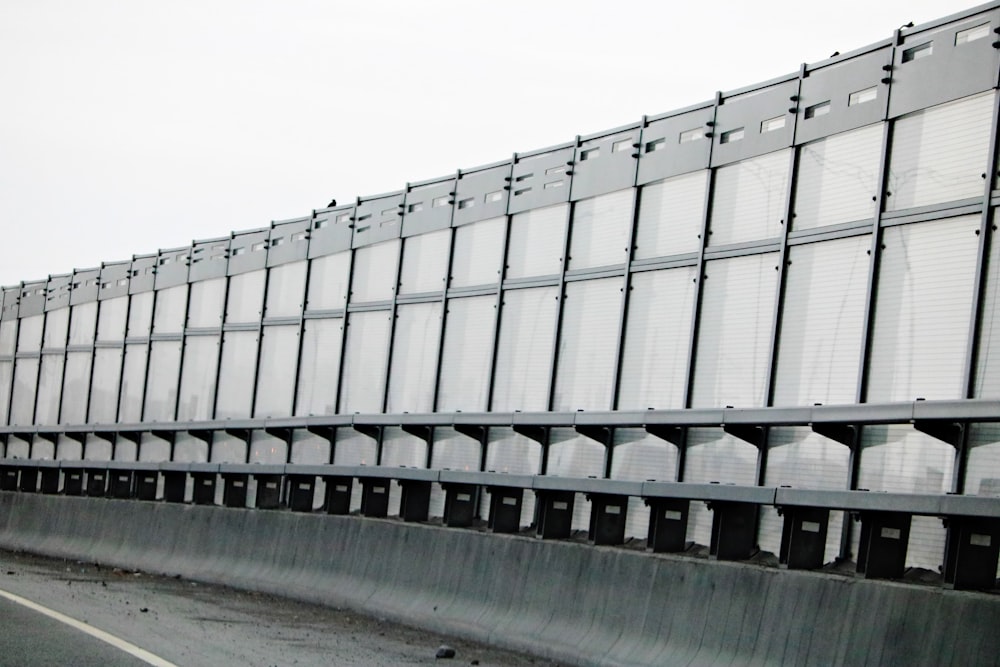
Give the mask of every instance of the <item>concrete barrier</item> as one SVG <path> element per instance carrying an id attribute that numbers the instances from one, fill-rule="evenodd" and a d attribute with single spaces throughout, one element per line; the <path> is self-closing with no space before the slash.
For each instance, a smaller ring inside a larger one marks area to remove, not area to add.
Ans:
<path id="1" fill-rule="evenodd" d="M 191 578 L 361 610 L 428 629 L 455 634 L 580 665 L 990 665 L 1000 662 L 1000 596 L 809 572 L 776 570 L 743 563 L 719 562 L 417 524 L 317 514 L 0 492 L 0 547 Z"/>

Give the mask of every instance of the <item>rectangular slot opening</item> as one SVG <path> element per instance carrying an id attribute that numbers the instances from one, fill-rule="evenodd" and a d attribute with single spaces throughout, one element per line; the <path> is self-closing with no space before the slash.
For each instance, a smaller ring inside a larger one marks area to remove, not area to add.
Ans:
<path id="1" fill-rule="evenodd" d="M 597 147 L 581 151 L 580 156 L 580 160 L 583 161 L 595 159 L 600 156 L 600 147 Z"/>
<path id="2" fill-rule="evenodd" d="M 830 101 L 825 101 L 806 108 L 803 116 L 807 119 L 818 117 L 828 114 L 831 110 Z"/>
<path id="3" fill-rule="evenodd" d="M 933 47 L 933 41 L 930 41 L 923 44 L 912 47 L 903 51 L 902 56 L 902 62 L 905 63 L 917 60 L 932 55 Z"/>
<path id="4" fill-rule="evenodd" d="M 679 138 L 679 143 L 683 144 L 703 139 L 705 135 L 704 131 L 700 128 L 693 128 L 680 133 Z"/>
<path id="5" fill-rule="evenodd" d="M 665 148 L 665 138 L 661 138 L 651 141 L 647 142 L 645 146 L 645 152 L 648 153 L 657 151 Z"/>
<path id="6" fill-rule="evenodd" d="M 784 128 L 786 123 L 786 118 L 783 116 L 773 118 L 762 121 L 761 126 L 761 134 L 774 131 Z"/>
<path id="7" fill-rule="evenodd" d="M 633 149 L 632 142 L 631 138 L 617 141 L 612 144 L 612 153 L 624 151 Z"/>
<path id="8" fill-rule="evenodd" d="M 745 135 L 745 128 L 739 128 L 722 133 L 720 139 L 720 143 L 723 144 L 731 143 L 742 140 Z"/>
<path id="9" fill-rule="evenodd" d="M 458 202 L 458 208 L 461 209 L 469 208 L 475 205 L 475 200 L 472 198 L 466 198 Z"/>
<path id="10" fill-rule="evenodd" d="M 866 89 L 854 92 L 849 95 L 848 106 L 853 106 L 873 101 L 877 98 L 877 87 L 874 86 Z"/>
<path id="11" fill-rule="evenodd" d="M 423 210 L 423 202 L 417 202 L 416 203 L 410 204 L 406 210 L 410 213 L 418 212 Z"/>
<path id="12" fill-rule="evenodd" d="M 496 191 L 485 194 L 485 199 L 486 203 L 496 202 L 501 200 L 503 196 L 502 191 Z"/>
<path id="13" fill-rule="evenodd" d="M 975 41 L 987 37 L 990 32 L 990 23 L 985 23 L 980 25 L 956 32 L 955 41 L 955 46 Z"/>
<path id="14" fill-rule="evenodd" d="M 450 200 L 448 196 L 443 196 L 432 199 L 432 208 L 436 208 L 446 206 L 448 205 Z"/>

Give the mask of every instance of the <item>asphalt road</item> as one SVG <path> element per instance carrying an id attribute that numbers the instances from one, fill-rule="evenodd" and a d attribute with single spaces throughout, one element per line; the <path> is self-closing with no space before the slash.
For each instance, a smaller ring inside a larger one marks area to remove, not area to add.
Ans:
<path id="1" fill-rule="evenodd" d="M 239 666 L 327 665 L 365 667 L 385 665 L 477 665 L 498 667 L 553 665 L 549 661 L 421 631 L 351 612 L 180 579 L 102 567 L 94 564 L 49 559 L 0 551 L 0 666 L 23 667 L 62 665 L 82 666 L 201 665 L 214 667 Z M 140 658 L 36 610 L 10 600 L 13 595 L 108 634 L 113 639 L 129 643 L 148 657 Z M 442 644 L 455 649 L 455 658 L 438 660 L 435 653 Z"/>

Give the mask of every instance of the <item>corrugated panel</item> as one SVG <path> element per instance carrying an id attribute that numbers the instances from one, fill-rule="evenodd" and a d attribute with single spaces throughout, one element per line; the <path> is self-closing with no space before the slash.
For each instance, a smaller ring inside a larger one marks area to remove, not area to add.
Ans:
<path id="1" fill-rule="evenodd" d="M 147 346 L 143 343 L 126 345 L 123 365 L 122 384 L 119 401 L 119 421 L 126 423 L 133 423 L 141 421 L 147 359 Z"/>
<path id="2" fill-rule="evenodd" d="M 170 421 L 174 419 L 179 377 L 179 366 L 181 359 L 181 341 L 153 341 L 150 347 L 148 367 L 148 387 L 145 393 L 145 405 L 142 417 L 143 421 Z M 129 360 L 126 353 L 126 365 Z M 123 414 L 122 419 L 126 420 Z"/>
<path id="3" fill-rule="evenodd" d="M 712 483 L 746 485 L 755 485 L 758 450 L 752 445 L 726 433 L 720 428 L 693 428 L 688 431 L 687 448 L 683 481 L 695 483 Z M 688 539 L 702 545 L 710 545 L 712 515 L 702 502 L 691 502 L 690 507 Z"/>
<path id="4" fill-rule="evenodd" d="M 334 456 L 334 464 L 341 465 L 376 465 L 376 451 L 377 444 L 374 439 L 351 428 L 339 428 L 336 434 Z"/>
<path id="5" fill-rule="evenodd" d="M 184 343 L 184 357 L 178 407 L 178 420 L 203 420 L 212 418 L 215 399 L 216 379 L 219 355 L 219 335 L 211 336 L 188 336 Z"/>
<path id="6" fill-rule="evenodd" d="M 8 424 L 9 408 L 11 392 L 11 384 L 13 377 L 13 361 L 0 361 L 0 425 L 4 425 Z"/>
<path id="7" fill-rule="evenodd" d="M 83 345 L 93 343 L 95 339 L 97 318 L 97 302 L 93 301 L 71 307 L 71 312 L 69 334 L 69 345 Z"/>
<path id="8" fill-rule="evenodd" d="M 687 370 L 695 289 L 696 267 L 685 267 L 676 269 L 638 273 L 632 276 L 618 404 L 618 409 L 673 408 L 684 407 L 684 387 Z"/>
<path id="9" fill-rule="evenodd" d="M 1000 241 L 994 232 L 990 241 L 989 254 L 985 270 L 986 284 L 982 300 L 982 310 L 981 321 L 977 333 L 978 351 L 976 359 L 977 364 L 976 368 L 974 396 L 978 398 L 1000 398 L 1000 322 Z"/>
<path id="10" fill-rule="evenodd" d="M 256 331 L 236 331 L 223 333 L 222 347 L 215 413 L 216 418 L 242 418 L 251 416 L 251 403 L 257 366 L 258 336 Z"/>
<path id="11" fill-rule="evenodd" d="M 455 228 L 455 247 L 452 259 L 450 286 L 455 288 L 497 283 L 500 277 L 506 227 L 506 217 L 485 220 Z"/>
<path id="12" fill-rule="evenodd" d="M 342 387 L 339 411 L 347 413 L 358 412 L 378 413 L 382 411 L 390 326 L 391 311 L 369 311 L 350 314 L 348 321 L 344 358 L 342 364 Z"/>
<path id="13" fill-rule="evenodd" d="M 311 261 L 306 309 L 311 311 L 340 309 L 345 307 L 349 288 L 351 256 L 351 251 L 347 251 L 316 258 Z"/>
<path id="14" fill-rule="evenodd" d="M 451 229 L 443 229 L 433 232 L 409 237 L 405 239 L 399 289 L 399 294 L 410 294 L 426 292 L 441 292 L 445 287 L 452 233 Z"/>
<path id="15" fill-rule="evenodd" d="M 392 413 L 405 412 L 431 412 L 433 408 L 438 353 L 440 342 L 442 318 L 442 305 L 439 301 L 408 305 L 401 305 L 397 308 L 389 384 L 387 411 Z"/>
<path id="16" fill-rule="evenodd" d="M 269 270 L 264 317 L 282 317 L 297 316 L 302 312 L 305 295 L 305 286 L 307 262 L 304 260 L 274 267 Z"/>
<path id="17" fill-rule="evenodd" d="M 479 441 L 448 427 L 436 427 L 434 431 L 434 443 L 431 468 L 466 471 L 476 471 L 480 470 L 481 451 L 482 447 Z"/>
<path id="18" fill-rule="evenodd" d="M 118 403 L 118 392 L 123 355 L 123 350 L 119 348 L 99 348 L 95 350 L 93 373 L 91 384 L 91 396 L 89 408 L 89 423 L 112 423 L 116 422 Z"/>
<path id="19" fill-rule="evenodd" d="M 792 229 L 797 230 L 814 228 L 826 225 L 874 218 L 883 128 L 881 123 L 822 139 L 800 147 L 799 153 Z"/>
<path id="20" fill-rule="evenodd" d="M 703 298 L 698 334 L 698 340 L 692 407 L 763 407 L 766 393 L 765 378 L 769 362 L 773 311 L 778 273 L 775 269 L 778 257 L 775 252 L 706 262 Z"/>
<path id="21" fill-rule="evenodd" d="M 862 432 L 862 443 L 858 487 L 874 491 L 943 494 L 951 491 L 955 449 L 950 445 L 915 430 L 908 425 L 866 426 Z M 920 567 L 936 571 L 943 561 L 945 531 L 938 517 L 913 517 L 906 563 L 906 567 Z"/>
<path id="22" fill-rule="evenodd" d="M 571 270 L 624 264 L 627 258 L 627 246 L 631 229 L 634 188 L 618 191 L 579 201 L 574 205 L 568 268 Z"/>
<path id="23" fill-rule="evenodd" d="M 568 204 L 557 205 L 518 213 L 511 218 L 506 275 L 508 279 L 558 274 L 562 270 L 563 262 L 564 242 L 568 213 Z"/>
<path id="24" fill-rule="evenodd" d="M 960 218 L 892 227 L 883 231 L 883 245 L 875 313 L 867 401 L 889 401 L 912 400 L 918 397 L 929 399 L 958 399 L 966 395 L 962 385 L 979 237 L 976 233 L 979 226 L 979 216 L 965 216 Z"/>
<path id="25" fill-rule="evenodd" d="M 401 427 L 388 427 L 383 430 L 382 447 L 382 457 L 379 465 L 393 467 L 427 468 L 427 443 L 422 439 L 406 432 Z"/>
<path id="26" fill-rule="evenodd" d="M 303 335 L 295 413 L 299 416 L 335 414 L 340 370 L 343 318 L 311 319 L 305 321 Z"/>
<path id="27" fill-rule="evenodd" d="M 549 377 L 558 309 L 558 290 L 555 286 L 545 288 L 513 290 L 505 292 L 497 357 L 493 400 L 491 409 L 497 411 L 520 410 L 548 410 L 548 397 Z"/>
<path id="28" fill-rule="evenodd" d="M 42 332 L 45 315 L 40 314 L 19 319 L 19 325 L 17 351 L 22 352 L 39 351 L 42 340 Z"/>
<path id="29" fill-rule="evenodd" d="M 438 403 L 438 411 L 485 411 L 490 379 L 490 366 L 496 316 L 496 299 L 493 295 L 449 300 L 442 361 Z"/>
<path id="30" fill-rule="evenodd" d="M 993 172 L 987 164 L 994 92 L 985 93 L 917 112 L 897 120 L 894 127 L 886 196 L 886 210 L 892 211 L 973 197 L 983 197 L 985 184 L 981 174 Z"/>
<path id="31" fill-rule="evenodd" d="M 830 490 L 842 490 L 848 487 L 850 450 L 845 446 L 816 434 L 806 427 L 778 427 L 770 429 L 768 436 L 768 454 L 765 478 L 765 486 L 787 486 L 796 488 Z M 758 533 L 760 546 L 764 550 L 779 554 L 783 521 L 774 508 L 764 506 Z M 831 562 L 838 554 L 844 516 L 842 512 L 830 512 L 824 562 Z"/>
<path id="32" fill-rule="evenodd" d="M 128 304 L 128 296 L 121 296 L 100 302 L 97 336 L 97 341 L 122 341 L 125 336 L 126 320 Z"/>
<path id="33" fill-rule="evenodd" d="M 852 403 L 857 395 L 861 342 L 864 332 L 871 237 L 867 235 L 826 242 L 794 246 L 789 250 L 775 382 L 774 405 L 811 405 L 815 403 Z"/>
<path id="34" fill-rule="evenodd" d="M 248 323 L 259 322 L 262 316 L 266 276 L 266 269 L 261 269 L 254 271 L 233 276 L 229 280 L 229 287 L 226 306 L 226 323 Z"/>
<path id="35" fill-rule="evenodd" d="M 291 416 L 295 386 L 300 334 L 298 324 L 288 326 L 266 326 L 262 331 L 260 367 L 257 376 L 257 390 L 255 398 L 254 418 Z"/>
<path id="36" fill-rule="evenodd" d="M 144 292 L 130 296 L 130 302 L 127 329 L 127 337 L 144 337 L 150 334 L 152 318 L 152 312 L 154 292 Z"/>
<path id="37" fill-rule="evenodd" d="M 381 301 L 391 299 L 395 290 L 400 247 L 400 239 L 393 239 L 384 242 L 359 248 L 355 251 L 353 273 L 350 291 L 350 301 L 353 303 L 369 301 Z"/>
<path id="38" fill-rule="evenodd" d="M 709 235 L 709 245 L 719 245 L 780 237 L 785 213 L 785 202 L 789 168 L 789 150 L 782 150 L 716 169 L 715 183 Z"/>
<path id="39" fill-rule="evenodd" d="M 23 358 L 16 360 L 14 371 L 13 393 L 10 411 L 10 424 L 15 425 L 28 425 L 32 424 L 34 410 L 39 369 L 39 358 L 27 359 Z"/>
<path id="40" fill-rule="evenodd" d="M 696 252 L 700 249 L 706 190 L 709 171 L 703 170 L 649 184 L 643 187 L 640 194 L 638 225 L 635 240 L 634 258 L 643 259 Z"/>
<path id="41" fill-rule="evenodd" d="M 60 354 L 44 354 L 41 358 L 41 368 L 38 380 L 38 388 L 36 397 L 37 405 L 35 411 L 35 423 L 53 425 L 58 423 L 58 419 L 62 390 L 64 363 L 64 356 Z"/>
<path id="42" fill-rule="evenodd" d="M 623 279 L 618 277 L 598 280 L 574 282 L 566 285 L 557 365 L 555 394 L 553 400 L 553 410 L 604 410 L 612 408 L 615 363 L 618 341 Z"/>
<path id="43" fill-rule="evenodd" d="M 45 314 L 44 332 L 42 340 L 42 348 L 46 349 L 65 348 L 67 343 L 70 307 L 65 307 L 56 310 L 50 311 Z M 33 335 L 33 332 L 25 333 L 25 328 L 22 324 L 22 338 Z M 37 318 L 43 318 L 40 314 Z"/>
<path id="44" fill-rule="evenodd" d="M 153 333 L 178 333 L 183 330 L 187 305 L 188 285 L 184 284 L 169 288 L 159 290 L 155 293 L 156 297 L 155 307 L 153 313 Z"/>

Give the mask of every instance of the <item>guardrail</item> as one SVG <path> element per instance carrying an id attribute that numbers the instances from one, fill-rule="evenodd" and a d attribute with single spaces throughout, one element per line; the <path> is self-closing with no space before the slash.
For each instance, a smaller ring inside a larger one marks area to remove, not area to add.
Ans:
<path id="1" fill-rule="evenodd" d="M 867 578 L 902 578 L 911 521 L 914 515 L 942 517 L 947 528 L 943 577 L 945 586 L 958 589 L 994 589 L 1000 548 L 1000 498 L 933 494 L 910 494 L 857 491 L 824 491 L 790 488 L 650 481 L 645 482 L 379 466 L 183 463 L 16 460 L 0 460 L 0 490 L 185 503 L 189 480 L 193 504 L 215 504 L 217 484 L 222 484 L 222 504 L 227 507 L 248 507 L 249 480 L 257 483 L 252 505 L 264 511 L 287 507 L 293 511 L 312 512 L 318 480 L 326 485 L 321 511 L 331 514 L 349 514 L 355 481 L 361 486 L 361 516 L 387 517 L 392 481 L 400 488 L 399 517 L 406 522 L 428 521 L 432 485 L 439 484 L 445 494 L 443 524 L 454 528 L 474 525 L 482 491 L 492 496 L 486 529 L 501 534 L 520 530 L 524 493 L 531 490 L 536 496 L 535 533 L 540 539 L 565 539 L 571 536 L 573 510 L 579 493 L 591 504 L 588 539 L 594 545 L 624 544 L 629 498 L 640 498 L 651 508 L 646 548 L 653 552 L 684 552 L 690 503 L 704 501 L 713 513 L 709 558 L 740 561 L 754 555 L 758 514 L 761 506 L 775 506 L 783 517 L 779 563 L 790 569 L 822 568 L 830 511 L 849 511 L 862 524 L 857 571 Z"/>

